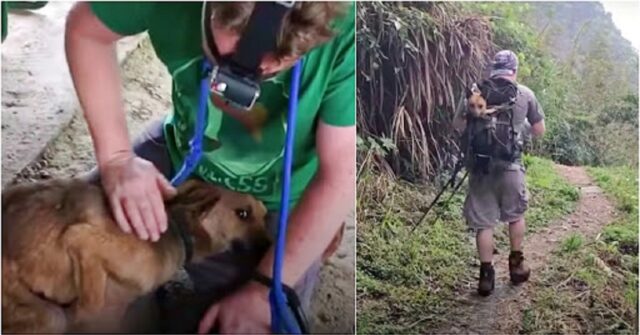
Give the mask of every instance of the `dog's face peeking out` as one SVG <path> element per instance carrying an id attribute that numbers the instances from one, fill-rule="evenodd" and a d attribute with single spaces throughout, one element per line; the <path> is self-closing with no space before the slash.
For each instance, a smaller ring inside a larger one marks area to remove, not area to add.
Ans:
<path id="1" fill-rule="evenodd" d="M 477 118 L 482 117 L 490 112 L 487 109 L 487 105 L 486 101 L 482 95 L 482 94 L 476 83 L 474 83 L 467 97 L 468 106 L 468 110 L 471 116 Z"/>
<path id="2" fill-rule="evenodd" d="M 271 242 L 266 225 L 267 211 L 263 203 L 250 195 L 232 191 L 197 180 L 193 179 L 186 182 L 178 188 L 178 195 L 169 203 L 169 213 L 172 218 L 178 220 L 180 224 L 187 224 L 189 232 L 194 238 L 194 260 L 196 261 L 211 254 L 225 251 L 237 246 L 249 249 L 262 249 Z"/>

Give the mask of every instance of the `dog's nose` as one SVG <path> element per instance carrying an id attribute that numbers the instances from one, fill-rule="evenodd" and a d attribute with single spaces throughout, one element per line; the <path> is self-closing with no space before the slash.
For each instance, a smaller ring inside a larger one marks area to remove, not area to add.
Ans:
<path id="1" fill-rule="evenodd" d="M 257 234 L 245 239 L 234 239 L 231 243 L 231 248 L 234 252 L 243 253 L 261 253 L 266 252 L 267 248 L 271 245 L 271 241 L 266 234 Z"/>

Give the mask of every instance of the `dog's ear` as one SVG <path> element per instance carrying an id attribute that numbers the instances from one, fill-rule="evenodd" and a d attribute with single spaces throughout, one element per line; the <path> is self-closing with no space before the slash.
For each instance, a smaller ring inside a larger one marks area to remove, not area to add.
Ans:
<path id="1" fill-rule="evenodd" d="M 479 87 L 478 83 L 474 82 L 471 85 L 471 86 L 466 89 L 466 98 L 468 99 L 471 95 L 475 94 L 479 94 L 482 95 L 481 89 Z"/>
<path id="2" fill-rule="evenodd" d="M 468 99 L 472 94 L 472 89 L 470 87 L 466 87 L 465 90 L 465 98 Z"/>
<path id="3" fill-rule="evenodd" d="M 471 88 L 472 93 L 474 94 L 478 94 L 482 95 L 481 89 L 479 87 L 478 83 L 473 83 L 472 87 Z"/>
<path id="4" fill-rule="evenodd" d="M 177 187 L 177 191 L 178 195 L 182 195 L 187 194 L 196 189 L 200 187 L 205 183 L 199 179 L 195 179 L 191 178 L 192 179 L 188 179 L 181 184 Z"/>
<path id="5" fill-rule="evenodd" d="M 215 205 L 220 199 L 221 193 L 217 188 L 203 181 L 195 179 L 188 180 L 178 187 L 178 194 L 170 201 L 170 207 L 179 207 L 189 213 L 192 213 L 198 216 Z"/>

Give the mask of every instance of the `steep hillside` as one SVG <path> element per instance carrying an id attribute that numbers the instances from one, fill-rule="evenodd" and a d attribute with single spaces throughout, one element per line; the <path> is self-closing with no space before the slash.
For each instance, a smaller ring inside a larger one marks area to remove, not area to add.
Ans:
<path id="1" fill-rule="evenodd" d="M 530 2 L 531 14 L 526 16 L 526 20 L 536 29 L 543 47 L 559 60 L 573 64 L 579 71 L 583 68 L 589 57 L 598 56 L 606 57 L 621 66 L 616 68 L 617 74 L 626 79 L 632 91 L 638 91 L 638 54 L 629 41 L 623 37 L 611 18 L 611 14 L 606 12 L 601 3 L 597 2 Z"/>

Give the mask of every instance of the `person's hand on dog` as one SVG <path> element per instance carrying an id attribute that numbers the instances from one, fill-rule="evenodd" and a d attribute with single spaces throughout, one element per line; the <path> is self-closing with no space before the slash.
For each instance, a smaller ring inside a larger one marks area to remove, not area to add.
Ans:
<path id="1" fill-rule="evenodd" d="M 176 194 L 176 190 L 156 168 L 152 163 L 137 156 L 131 152 L 117 154 L 100 167 L 101 182 L 108 197 L 115 219 L 122 230 L 129 233 L 133 230 L 140 239 L 157 241 L 162 233 L 166 231 L 168 222 L 163 199 L 168 199 Z"/>
<path id="2" fill-rule="evenodd" d="M 210 332 L 214 325 L 218 325 L 217 332 L 221 334 L 230 333 L 234 333 L 247 334 L 254 333 L 266 334 L 270 333 L 270 325 L 271 321 L 270 307 L 268 299 L 268 288 L 261 284 L 255 282 L 251 282 L 242 289 L 210 307 L 201 320 L 198 331 L 199 334 L 206 334 Z"/>

